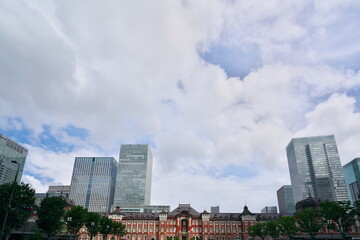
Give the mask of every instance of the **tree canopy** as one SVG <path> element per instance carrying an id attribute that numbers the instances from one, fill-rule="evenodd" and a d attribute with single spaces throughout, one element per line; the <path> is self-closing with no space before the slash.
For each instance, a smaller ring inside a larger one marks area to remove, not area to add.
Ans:
<path id="1" fill-rule="evenodd" d="M 297 216 L 297 222 L 299 226 L 300 231 L 305 232 L 303 233 L 308 233 L 311 239 L 314 239 L 319 230 L 323 227 L 320 211 L 316 209 L 306 209 L 296 214 Z"/>
<path id="2" fill-rule="evenodd" d="M 112 228 L 113 222 L 112 220 L 106 217 L 101 217 L 99 223 L 99 233 L 103 235 L 104 236 L 103 239 L 105 240 L 107 239 L 107 235 L 111 233 L 112 232 Z"/>
<path id="3" fill-rule="evenodd" d="M 356 217 L 356 212 L 355 208 L 351 205 L 350 201 L 335 201 L 333 202 L 327 201 L 321 204 L 321 213 L 322 215 L 327 221 L 328 228 L 339 232 L 344 240 L 345 238 L 346 240 L 346 235 L 347 235 L 349 231 L 351 226 L 355 223 L 356 220 L 355 215 Z"/>
<path id="4" fill-rule="evenodd" d="M 113 221 L 112 224 L 112 229 L 111 233 L 117 236 L 123 236 L 127 233 L 126 230 L 126 226 L 123 224 L 119 222 Z"/>
<path id="5" fill-rule="evenodd" d="M 74 234 L 76 237 L 81 227 L 85 224 L 86 218 L 88 212 L 87 209 L 86 209 L 81 206 L 75 206 L 73 207 L 65 213 L 64 218 L 64 220 L 67 226 L 69 232 Z"/>
<path id="6" fill-rule="evenodd" d="M 90 233 L 90 240 L 92 240 L 93 236 L 96 236 L 99 231 L 99 226 L 100 228 L 99 222 L 101 217 L 100 216 L 98 213 L 90 212 L 89 211 L 86 215 L 85 221 L 85 225 L 87 229 Z"/>
<path id="7" fill-rule="evenodd" d="M 298 232 L 298 228 L 296 225 L 296 221 L 295 217 L 289 216 L 284 216 L 278 219 L 278 225 L 280 233 L 281 234 L 285 236 L 289 239 L 293 236 Z"/>
<path id="8" fill-rule="evenodd" d="M 254 225 L 248 227 L 248 231 L 247 229 L 249 235 L 254 238 L 257 236 L 264 240 L 267 235 L 266 228 L 266 223 L 258 223 Z"/>
<path id="9" fill-rule="evenodd" d="M 11 206 L 9 208 L 9 202 L 13 184 L 11 183 L 0 185 L 0 218 L 1 228 L 3 223 L 6 215 L 6 211 L 9 211 L 3 235 L 1 240 L 8 239 L 10 234 L 13 229 L 20 228 L 24 223 L 30 216 L 35 203 L 35 190 L 28 184 L 23 183 L 14 185 L 14 190 L 13 197 L 11 202 Z"/>
<path id="10" fill-rule="evenodd" d="M 62 229 L 63 222 L 61 221 L 65 211 L 64 209 L 66 205 L 66 201 L 61 197 L 48 197 L 43 199 L 37 212 L 38 216 L 37 224 L 39 229 L 40 229 L 46 233 L 49 239 L 57 232 Z"/>
<path id="11" fill-rule="evenodd" d="M 265 228 L 267 235 L 275 240 L 280 236 L 279 225 L 277 220 L 270 220 L 272 221 L 267 221 L 265 224 Z"/>

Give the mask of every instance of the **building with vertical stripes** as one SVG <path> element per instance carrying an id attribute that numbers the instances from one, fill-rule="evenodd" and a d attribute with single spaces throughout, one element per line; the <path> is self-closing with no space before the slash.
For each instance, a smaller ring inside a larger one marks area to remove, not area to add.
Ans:
<path id="1" fill-rule="evenodd" d="M 336 201 L 345 201 L 349 200 L 342 167 L 334 135 L 329 135 L 325 136 L 321 136 L 298 138 L 293 138 L 288 145 L 286 149 L 292 187 L 293 191 L 294 202 L 300 201 L 306 198 L 310 195 L 315 198 L 319 198 L 323 200 Z"/>
<path id="2" fill-rule="evenodd" d="M 153 159 L 151 151 L 148 145 L 144 144 L 128 144 L 124 145 L 121 145 L 120 151 L 118 172 L 117 177 L 114 201 L 114 208 L 118 205 L 124 208 L 128 206 L 135 207 L 150 205 L 151 192 L 152 172 Z"/>
<path id="3" fill-rule="evenodd" d="M 356 158 L 351 161 L 343 166 L 344 175 L 347 188 L 350 196 L 350 200 L 353 202 L 359 200 L 360 188 L 360 158 Z"/>
<path id="4" fill-rule="evenodd" d="M 112 157 L 76 157 L 75 159 L 73 171 L 70 188 L 69 199 L 74 200 L 75 204 L 82 206 L 92 212 L 109 212 L 113 202 L 117 171 L 117 161 Z"/>
<path id="5" fill-rule="evenodd" d="M 290 213 L 295 213 L 295 205 L 293 195 L 292 186 L 290 185 L 283 185 L 277 192 L 277 197 L 279 209 L 279 213 L 281 214 Z"/>
<path id="6" fill-rule="evenodd" d="M 16 180 L 20 184 L 25 163 L 26 158 L 28 153 L 28 150 L 17 143 L 13 141 L 4 135 L 0 134 L 0 184 L 11 183 L 15 180 L 16 175 L 17 171 L 18 173 Z"/>

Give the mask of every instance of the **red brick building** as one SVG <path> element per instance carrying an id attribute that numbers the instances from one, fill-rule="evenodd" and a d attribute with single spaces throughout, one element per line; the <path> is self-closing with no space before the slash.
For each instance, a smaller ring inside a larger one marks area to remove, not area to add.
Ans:
<path id="1" fill-rule="evenodd" d="M 241 213 L 220 213 L 216 212 L 210 213 L 206 211 L 199 212 L 194 209 L 188 204 L 181 204 L 171 212 L 151 213 L 125 212 L 121 212 L 119 207 L 113 212 L 108 214 L 108 217 L 114 221 L 118 221 L 126 226 L 127 234 L 121 238 L 124 240 L 251 240 L 252 238 L 247 234 L 247 227 L 253 225 L 259 222 L 264 222 L 277 219 L 283 215 L 275 213 L 251 213 L 246 205 Z M 341 236 L 335 231 L 329 230 L 324 227 L 317 235 L 316 239 L 341 239 Z M 359 226 L 354 225 L 351 229 L 350 235 L 354 239 L 360 239 L 359 230 Z M 79 240 L 88 240 L 89 236 L 85 227 L 80 232 Z M 306 234 L 298 233 L 293 239 L 310 239 Z M 109 235 L 106 240 L 120 240 L 118 236 L 113 236 Z M 94 238 L 97 240 L 104 240 L 100 234 Z"/>
<path id="2" fill-rule="evenodd" d="M 249 236 L 246 232 L 247 227 L 254 224 L 258 218 L 258 214 L 252 214 L 245 205 L 243 213 L 210 213 L 206 211 L 199 212 L 194 209 L 188 204 L 180 204 L 177 208 L 170 212 L 152 213 L 139 213 L 121 212 L 119 207 L 107 216 L 114 221 L 118 221 L 126 226 L 127 234 L 122 238 L 128 240 L 168 240 L 172 239 L 185 240 L 247 240 Z M 86 229 L 84 229 L 79 239 L 87 239 Z M 115 236 L 109 236 L 109 240 L 120 240 Z"/>

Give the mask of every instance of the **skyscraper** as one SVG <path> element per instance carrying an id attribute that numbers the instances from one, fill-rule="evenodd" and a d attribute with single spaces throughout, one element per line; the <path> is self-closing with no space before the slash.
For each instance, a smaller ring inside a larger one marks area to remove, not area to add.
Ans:
<path id="1" fill-rule="evenodd" d="M 289 168 L 294 199 L 295 202 L 302 200 L 309 196 L 310 193 L 312 197 L 333 201 L 341 201 L 348 200 L 348 196 L 338 151 L 334 135 L 330 135 L 326 136 L 322 136 L 298 138 L 293 138 L 286 148 Z"/>
<path id="2" fill-rule="evenodd" d="M 137 206 L 150 205 L 151 192 L 152 170 L 153 157 L 148 145 L 138 144 L 132 144 L 128 145 L 121 145 L 119 160 L 119 164 L 115 192 L 114 205 L 127 206 Z"/>
<path id="3" fill-rule="evenodd" d="M 76 157 L 75 159 L 73 171 L 70 188 L 69 199 L 74 200 L 76 205 L 82 206 L 92 212 L 109 212 L 113 202 L 117 170 L 117 163 L 113 157 Z"/>
<path id="4" fill-rule="evenodd" d="M 359 200 L 360 186 L 360 158 L 356 158 L 351 161 L 343 166 L 344 175 L 347 188 L 350 196 L 350 200 L 354 202 L 354 201 Z"/>
<path id="5" fill-rule="evenodd" d="M 261 211 L 261 213 L 275 213 L 276 215 L 277 211 L 277 207 L 275 206 L 268 206 L 264 207 Z"/>
<path id="6" fill-rule="evenodd" d="M 277 192 L 277 197 L 278 201 L 279 211 L 280 214 L 287 213 L 295 213 L 295 205 L 293 196 L 292 187 L 291 185 L 283 185 Z"/>
<path id="7" fill-rule="evenodd" d="M 18 170 L 17 182 L 20 183 L 28 151 L 28 150 L 17 143 L 11 140 L 4 135 L 0 134 L 0 185 L 6 183 L 12 183 L 15 179 L 16 173 Z"/>

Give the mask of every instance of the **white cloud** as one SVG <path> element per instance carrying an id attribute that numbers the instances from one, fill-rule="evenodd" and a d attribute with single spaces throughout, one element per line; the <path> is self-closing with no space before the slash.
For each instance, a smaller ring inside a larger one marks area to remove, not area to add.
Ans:
<path id="1" fill-rule="evenodd" d="M 289 184 L 285 147 L 293 136 L 335 133 L 343 160 L 357 155 L 356 142 L 360 140 L 355 130 L 358 117 L 354 103 L 355 99 L 346 95 L 350 91 L 360 87 L 359 69 L 352 68 L 359 50 L 357 22 L 347 13 L 360 6 L 353 1 L 328 3 L 321 1 L 219 1 L 213 0 L 204 2 L 182 1 L 131 3 L 87 1 L 83 2 L 33 1 L 0 3 L 0 29 L 2 33 L 0 63 L 1 84 L 0 93 L 0 129 L 9 130 L 28 128 L 30 132 L 29 156 L 24 177 L 42 191 L 47 184 L 70 183 L 74 157 L 101 155 L 117 157 L 120 143 L 139 143 L 144 140 L 154 144 L 155 165 L 153 187 L 153 202 L 175 206 L 178 202 L 189 201 L 197 206 L 199 211 L 212 205 L 219 205 L 227 211 L 241 211 L 244 203 L 248 204 L 251 210 L 258 211 L 266 205 L 276 205 L 276 190 L 284 184 Z M 242 49 L 241 56 L 235 56 L 233 61 L 246 58 L 248 46 L 256 46 L 259 65 L 252 69 L 241 79 L 227 77 L 224 66 L 207 63 L 200 55 L 218 45 L 225 45 L 230 49 Z M 75 146 L 71 152 L 55 152 L 38 143 L 45 124 L 51 135 L 60 143 Z M 83 139 L 70 135 L 63 129 L 70 125 L 88 130 L 89 136 Z M 245 170 L 226 177 L 229 166 Z"/>
<path id="2" fill-rule="evenodd" d="M 297 133 L 298 136 L 307 136 L 320 135 L 335 134 L 342 163 L 342 165 L 360 156 L 360 150 L 357 143 L 360 141 L 360 131 L 357 126 L 360 120 L 360 114 L 355 111 L 355 99 L 344 94 L 334 94 L 327 99 L 327 100 L 320 104 L 311 112 L 307 113 L 306 118 L 308 123 L 306 127 Z"/>

